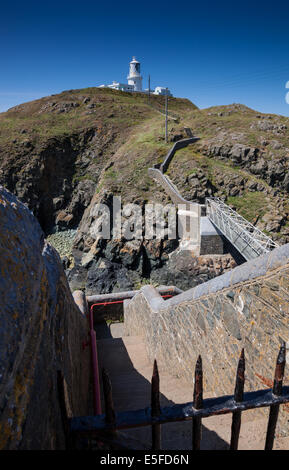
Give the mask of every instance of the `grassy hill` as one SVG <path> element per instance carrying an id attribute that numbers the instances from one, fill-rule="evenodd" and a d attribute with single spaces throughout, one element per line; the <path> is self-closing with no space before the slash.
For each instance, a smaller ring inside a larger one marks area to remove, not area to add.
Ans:
<path id="1" fill-rule="evenodd" d="M 88 88 L 68 91 L 17 106 L 0 115 L 0 182 L 26 202 L 38 217 L 45 230 L 49 231 L 56 225 L 60 228 L 74 228 L 78 225 L 93 196 L 100 200 L 109 193 L 122 195 L 123 202 L 168 201 L 163 191 L 148 177 L 147 168 L 162 160 L 172 144 L 164 142 L 164 117 L 160 112 L 164 107 L 164 96 L 151 96 L 149 105 L 147 95 L 139 93 L 131 94 L 108 89 Z M 259 113 L 240 104 L 221 106 L 200 110 L 187 99 L 169 98 L 169 109 L 179 120 L 169 120 L 169 136 L 171 141 L 185 135 L 183 127 L 190 127 L 201 139 L 199 143 L 178 152 L 167 173 L 185 197 L 202 203 L 210 195 L 222 196 L 245 217 L 254 222 L 274 238 L 286 241 L 289 235 L 289 215 L 288 198 L 289 184 L 288 167 L 289 145 L 289 118 Z"/>
<path id="2" fill-rule="evenodd" d="M 76 90 L 70 90 L 16 106 L 3 113 L 0 113 L 0 146 L 11 143 L 15 139 L 20 142 L 30 139 L 34 142 L 40 142 L 47 138 L 68 135 L 96 125 L 115 127 L 120 130 L 131 127 L 156 114 L 148 104 L 148 96 L 141 93 L 126 93 L 106 88 L 87 88 Z M 185 99 L 170 98 L 170 110 L 183 115 L 186 111 L 197 108 L 189 100 Z M 150 95 L 150 103 L 161 110 L 164 106 L 164 96 Z"/>
<path id="3" fill-rule="evenodd" d="M 223 198 L 246 218 L 257 225 L 268 234 L 282 243 L 289 241 L 289 202 L 288 198 L 289 186 L 289 119 L 281 116 L 261 114 L 242 105 L 233 105 L 210 108 L 205 110 L 193 109 L 184 112 L 179 123 L 169 122 L 170 139 L 181 135 L 185 136 L 184 127 L 189 127 L 201 138 L 199 143 L 178 151 L 169 168 L 168 174 L 186 199 L 204 203 L 206 197 L 218 196 Z M 156 200 L 167 201 L 163 191 L 147 176 L 147 169 L 155 163 L 161 162 L 173 142 L 166 144 L 163 137 L 163 119 L 158 116 L 136 127 L 126 142 L 112 158 L 110 168 L 102 174 L 99 191 L 121 194 L 125 202 L 133 200 L 149 201 Z"/>
<path id="4" fill-rule="evenodd" d="M 151 96 L 149 105 L 147 96 L 140 93 L 124 93 L 115 90 L 96 88 L 67 91 L 17 106 L 0 115 L 0 183 L 19 196 L 32 209 L 46 231 L 50 231 L 56 224 L 65 227 L 76 227 L 80 221 L 84 210 L 97 188 L 101 172 L 110 162 L 121 146 L 127 143 L 141 125 L 157 122 L 156 127 L 162 126 L 163 118 L 158 111 L 164 109 L 164 96 Z M 181 117 L 187 112 L 196 108 L 189 100 L 172 98 L 170 102 L 170 109 Z M 108 175 L 113 175 L 113 170 L 108 170 Z"/>

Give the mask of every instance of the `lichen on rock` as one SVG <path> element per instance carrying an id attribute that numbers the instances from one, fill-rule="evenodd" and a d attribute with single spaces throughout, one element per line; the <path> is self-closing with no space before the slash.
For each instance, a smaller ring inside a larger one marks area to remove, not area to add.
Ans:
<path id="1" fill-rule="evenodd" d="M 87 321 L 81 314 L 74 302 L 65 276 L 59 256 L 53 247 L 47 243 L 38 222 L 27 207 L 18 201 L 16 197 L 0 186 L 0 292 L 1 302 L 0 325 L 0 449 L 53 449 L 64 448 L 64 439 L 57 390 L 57 371 L 61 370 L 68 385 L 70 404 L 74 414 L 82 414 L 87 412 L 88 403 L 89 361 L 89 351 L 82 351 L 82 343 L 87 337 Z"/>

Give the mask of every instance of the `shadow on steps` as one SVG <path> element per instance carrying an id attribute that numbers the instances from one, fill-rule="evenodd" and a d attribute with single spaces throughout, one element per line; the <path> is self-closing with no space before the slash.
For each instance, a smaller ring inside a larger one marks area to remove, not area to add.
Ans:
<path id="1" fill-rule="evenodd" d="M 122 335 L 122 326 L 113 325 L 113 336 L 109 326 L 105 322 L 96 324 L 96 331 L 98 342 L 98 354 L 100 370 L 104 367 L 108 372 L 111 380 L 115 412 L 140 409 L 150 406 L 151 387 L 150 383 L 153 367 L 148 359 L 145 347 L 141 337 L 115 337 Z M 188 385 L 183 387 L 184 382 L 172 376 L 160 367 L 160 398 L 161 406 L 171 406 L 177 403 L 184 403 L 192 400 L 193 394 Z M 162 450 L 190 450 L 192 445 L 192 421 L 162 424 Z M 227 449 L 229 445 L 215 432 L 202 425 L 202 443 L 201 448 L 206 450 Z M 121 431 L 122 435 L 136 439 L 144 444 L 146 449 L 151 449 L 151 426 L 131 429 Z M 102 397 L 102 407 L 104 408 L 103 395 Z"/>

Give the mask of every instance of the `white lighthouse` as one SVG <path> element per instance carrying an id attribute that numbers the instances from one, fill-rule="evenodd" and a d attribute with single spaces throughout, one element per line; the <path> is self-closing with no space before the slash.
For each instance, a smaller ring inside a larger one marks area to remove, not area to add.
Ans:
<path id="1" fill-rule="evenodd" d="M 143 91 L 142 88 L 142 77 L 140 71 L 140 63 L 134 56 L 130 63 L 129 68 L 129 74 L 127 77 L 128 83 L 121 83 L 117 81 L 113 81 L 113 83 L 109 85 L 100 85 L 100 88 L 106 87 L 117 90 L 125 92 L 137 92 L 148 93 L 156 95 L 162 95 L 173 96 L 168 88 L 159 86 L 149 90 L 147 89 Z"/>
<path id="2" fill-rule="evenodd" d="M 133 57 L 132 62 L 131 60 L 129 70 L 129 74 L 127 77 L 128 81 L 128 85 L 132 85 L 134 87 L 134 91 L 139 92 L 143 91 L 142 90 L 142 77 L 140 73 L 140 62 L 135 59 L 137 58 Z"/>

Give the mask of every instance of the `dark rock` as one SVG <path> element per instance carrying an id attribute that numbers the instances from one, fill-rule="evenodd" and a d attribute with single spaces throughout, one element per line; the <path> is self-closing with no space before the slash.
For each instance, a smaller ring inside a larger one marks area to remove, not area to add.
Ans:
<path id="1" fill-rule="evenodd" d="M 69 269 L 71 263 L 70 259 L 66 256 L 65 256 L 60 260 L 62 261 L 62 265 L 65 270 Z"/>
<path id="2" fill-rule="evenodd" d="M 79 265 L 77 265 L 70 269 L 67 275 L 70 287 L 72 291 L 77 290 L 82 290 L 85 288 L 87 276 L 87 269 Z"/>
<path id="3" fill-rule="evenodd" d="M 250 166 L 250 172 L 254 174 L 259 175 L 262 177 L 263 177 L 266 175 L 266 171 L 268 167 L 267 162 L 262 158 L 260 158 L 255 164 Z"/>
<path id="4" fill-rule="evenodd" d="M 86 295 L 100 294 L 103 293 L 115 292 L 119 290 L 129 290 L 133 288 L 133 284 L 128 275 L 128 271 L 118 263 L 113 263 L 105 258 L 101 258 L 96 262 L 94 262 L 92 266 L 89 268 L 86 281 Z"/>
<path id="5" fill-rule="evenodd" d="M 184 137 L 184 135 L 182 134 L 174 134 L 172 137 L 171 135 L 170 142 L 176 142 L 183 139 Z"/>
<path id="6" fill-rule="evenodd" d="M 81 155 L 86 152 L 87 143 L 91 141 L 95 135 L 95 129 L 88 129 L 75 135 L 65 136 L 49 139 L 37 149 L 37 158 L 27 158 L 27 153 L 34 147 L 30 140 L 26 141 L 27 148 L 23 146 L 17 150 L 17 158 L 10 161 L 9 167 L 3 166 L 1 177 L 1 183 L 15 194 L 28 205 L 38 219 L 44 231 L 49 232 L 56 226 L 56 218 L 60 209 L 65 210 L 74 217 L 65 221 L 65 227 L 74 228 L 80 221 L 84 211 L 90 201 L 95 189 L 95 181 L 74 179 L 76 170 L 75 165 Z"/>

